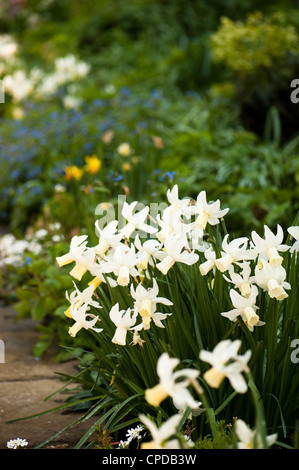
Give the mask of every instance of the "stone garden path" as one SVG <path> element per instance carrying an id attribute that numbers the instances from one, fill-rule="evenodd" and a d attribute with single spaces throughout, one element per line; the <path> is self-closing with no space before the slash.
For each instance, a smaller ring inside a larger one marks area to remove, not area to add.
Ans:
<path id="1" fill-rule="evenodd" d="M 65 394 L 57 394 L 45 402 L 46 398 L 61 388 L 64 384 L 56 372 L 67 373 L 73 375 L 75 371 L 76 362 L 72 361 L 62 364 L 54 363 L 51 355 L 37 361 L 34 357 L 32 350 L 39 334 L 31 320 L 27 319 L 15 321 L 15 312 L 9 307 L 0 307 L 0 338 L 4 343 L 5 354 L 4 363 L 0 363 L 0 449 L 6 449 L 8 440 L 19 438 L 25 439 L 29 442 L 27 448 L 32 448 L 43 443 L 54 435 L 60 430 L 72 423 L 81 416 L 84 412 L 65 412 L 58 410 L 38 417 L 11 423 L 6 422 L 37 414 L 63 404 L 66 398 Z M 66 430 L 53 440 L 46 444 L 41 448 L 72 448 L 92 425 L 91 419 L 86 422 L 77 424 Z"/>

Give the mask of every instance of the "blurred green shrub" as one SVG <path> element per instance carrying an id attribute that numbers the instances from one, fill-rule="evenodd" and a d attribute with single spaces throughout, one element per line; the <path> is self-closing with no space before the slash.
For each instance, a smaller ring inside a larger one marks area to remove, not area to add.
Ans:
<path id="1" fill-rule="evenodd" d="M 217 31 L 211 35 L 211 45 L 215 62 L 224 64 L 231 73 L 232 79 L 235 85 L 236 99 L 240 104 L 242 117 L 246 127 L 262 136 L 264 131 L 267 118 L 271 109 L 276 109 L 280 119 L 282 131 L 282 138 L 285 140 L 294 136 L 297 131 L 296 119 L 299 110 L 290 102 L 290 85 L 292 80 L 298 76 L 299 70 L 299 35 L 298 31 L 299 19 L 297 10 L 293 10 L 293 16 L 282 11 L 266 16 L 259 12 L 248 14 L 246 21 L 235 21 L 224 16 Z"/>
<path id="2" fill-rule="evenodd" d="M 231 87 L 227 86 L 220 94 L 213 89 L 209 97 L 192 92 L 166 95 L 159 90 L 154 90 L 149 94 L 128 88 L 121 88 L 108 97 L 95 99 L 95 95 L 80 108 L 76 110 L 63 109 L 58 103 L 26 104 L 25 109 L 26 120 L 3 120 L 0 135 L 0 160 L 2 167 L 0 178 L 0 218 L 14 230 L 22 230 L 46 210 L 46 218 L 63 223 L 66 233 L 73 227 L 73 220 L 68 214 L 77 212 L 81 226 L 93 224 L 93 208 L 99 203 L 112 200 L 125 193 L 129 201 L 138 200 L 147 203 L 157 196 L 165 194 L 166 189 L 175 183 L 179 183 L 184 192 L 191 195 L 205 189 L 211 200 L 221 198 L 231 209 L 227 217 L 234 220 L 228 221 L 233 230 L 240 233 L 253 225 L 290 224 L 297 211 L 299 170 L 298 137 L 281 146 L 279 139 L 263 141 L 240 125 L 237 105 L 230 99 Z M 85 158 L 89 155 L 95 155 L 102 161 L 99 173 L 91 175 L 83 171 L 86 165 Z M 66 179 L 66 169 L 73 166 L 78 167 L 80 178 Z M 125 143 L 128 151 L 120 152 L 119 147 Z M 56 191 L 60 184 L 64 192 Z"/>

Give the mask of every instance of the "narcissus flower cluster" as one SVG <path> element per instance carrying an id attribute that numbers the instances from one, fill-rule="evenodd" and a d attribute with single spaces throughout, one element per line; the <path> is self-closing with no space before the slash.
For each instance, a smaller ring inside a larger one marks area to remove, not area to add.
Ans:
<path id="1" fill-rule="evenodd" d="M 108 283 L 112 287 L 129 287 L 134 306 L 129 310 L 123 311 L 120 306 L 113 306 L 110 317 L 117 329 L 113 341 L 122 345 L 126 344 L 127 331 L 132 331 L 134 338 L 138 338 L 137 331 L 149 329 L 152 323 L 163 329 L 163 321 L 173 312 L 159 312 L 159 304 L 171 307 L 172 303 L 170 299 L 159 297 L 159 286 L 156 279 L 152 278 L 152 287 L 145 288 L 142 282 L 145 277 L 150 279 L 149 267 L 156 269 L 165 276 L 176 263 L 191 265 L 198 264 L 201 275 L 206 276 L 218 270 L 222 273 L 225 280 L 233 285 L 230 291 L 232 307 L 230 311 L 222 312 L 222 316 L 233 322 L 240 316 L 251 332 L 257 326 L 265 325 L 263 319 L 259 318 L 258 310 L 255 302 L 260 290 L 267 292 L 270 297 L 280 301 L 288 297 L 287 290 L 291 288 L 286 279 L 282 253 L 288 251 L 298 251 L 298 227 L 289 227 L 288 232 L 296 241 L 293 246 L 283 244 L 284 232 L 278 224 L 276 234 L 271 231 L 269 227 L 264 226 L 264 236 L 258 235 L 255 230 L 251 234 L 251 240 L 247 237 L 230 239 L 229 233 L 225 235 L 218 253 L 212 243 L 206 241 L 204 237 L 208 225 L 214 226 L 220 223 L 229 209 L 220 209 L 220 201 L 207 202 L 206 192 L 202 191 L 194 202 L 189 198 L 180 198 L 177 185 L 167 192 L 168 205 L 154 218 L 150 216 L 150 206 L 138 210 L 138 201 L 123 204 L 122 213 L 125 223 L 121 228 L 117 219 L 112 221 L 102 228 L 98 219 L 95 224 L 98 243 L 91 247 L 87 246 L 87 235 L 75 236 L 71 240 L 69 253 L 56 258 L 60 267 L 75 262 L 70 275 L 79 282 L 88 271 L 93 277 L 86 298 L 77 291 L 67 297 L 71 304 L 66 313 L 78 323 L 78 310 L 83 328 L 95 328 L 95 322 L 100 320 L 100 316 L 94 316 L 88 321 L 82 321 L 89 315 L 90 306 L 100 307 L 91 303 L 91 297 L 101 283 Z M 200 263 L 200 252 L 207 260 Z M 71 330 L 71 334 L 76 335 L 77 328 Z"/>
<path id="2" fill-rule="evenodd" d="M 168 275 L 175 265 L 192 266 L 202 278 L 208 278 L 209 289 L 213 290 L 216 276 L 220 276 L 229 288 L 228 309 L 220 310 L 219 317 L 225 318 L 231 328 L 238 319 L 247 327 L 250 335 L 256 327 L 267 328 L 264 312 L 259 310 L 258 297 L 263 295 L 280 302 L 287 298 L 291 286 L 287 279 L 284 254 L 288 251 L 296 257 L 299 249 L 299 226 L 288 227 L 288 235 L 283 233 L 282 227 L 277 225 L 275 234 L 266 224 L 262 235 L 253 230 L 250 237 L 233 238 L 226 231 L 222 241 L 210 235 L 222 221 L 229 209 L 220 208 L 220 200 L 208 202 L 205 190 L 201 191 L 196 200 L 180 198 L 177 184 L 166 195 L 168 202 L 153 217 L 149 206 L 139 208 L 139 201 L 124 202 L 121 212 L 123 225 L 116 218 L 102 227 L 102 220 L 97 220 L 94 228 L 99 241 L 93 246 L 88 246 L 88 235 L 74 236 L 71 241 L 69 252 L 57 258 L 58 265 L 63 266 L 74 263 L 69 273 L 76 281 L 83 281 L 88 277 L 87 286 L 81 293 L 74 281 L 74 291 L 65 295 L 70 304 L 64 314 L 75 321 L 68 331 L 74 337 L 82 329 L 92 329 L 95 334 L 101 334 L 106 326 L 101 324 L 101 308 L 107 309 L 107 304 L 102 305 L 97 292 L 98 287 L 106 284 L 111 291 L 118 289 L 123 294 L 114 298 L 121 299 L 124 294 L 129 301 L 124 308 L 119 300 L 110 306 L 104 322 L 110 321 L 109 333 L 111 342 L 117 346 L 138 345 L 142 348 L 147 336 L 142 337 L 141 332 L 156 328 L 165 328 L 165 323 L 171 322 L 179 307 L 174 304 L 174 298 L 168 298 L 160 293 L 163 281 L 167 284 Z M 156 407 L 169 398 L 179 413 L 170 420 L 171 434 L 187 407 L 193 415 L 202 413 L 200 397 L 203 392 L 197 377 L 202 373 L 198 368 L 182 368 L 174 371 L 181 361 L 165 351 L 158 360 L 157 367 L 158 383 L 145 391 L 145 398 L 149 405 Z M 211 367 L 203 373 L 201 379 L 210 387 L 218 389 L 226 379 L 237 393 L 243 394 L 248 390 L 245 376 L 249 371 L 249 362 L 253 353 L 249 350 L 240 355 L 241 341 L 225 338 L 211 349 L 199 348 L 197 357 L 204 363 L 208 363 Z M 148 447 L 155 445 L 162 447 L 160 435 L 165 439 L 166 422 L 159 430 L 143 414 L 141 421 L 152 431 L 153 441 L 143 446 Z M 177 440 L 173 439 L 169 445 L 176 445 Z M 285 235 L 290 239 L 284 243 Z M 240 421 L 239 432 L 243 426 Z"/>

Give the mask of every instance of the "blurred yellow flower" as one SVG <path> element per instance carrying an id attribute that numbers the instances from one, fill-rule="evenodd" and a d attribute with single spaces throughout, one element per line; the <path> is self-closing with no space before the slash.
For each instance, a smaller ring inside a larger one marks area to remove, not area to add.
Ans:
<path id="1" fill-rule="evenodd" d="M 117 151 L 120 155 L 125 156 L 129 156 L 131 153 L 131 148 L 129 144 L 127 143 L 122 143 L 117 147 Z"/>
<path id="2" fill-rule="evenodd" d="M 75 164 L 74 166 L 70 166 L 65 168 L 65 179 L 68 181 L 74 178 L 74 179 L 79 180 L 81 179 L 84 171 L 77 166 Z"/>
<path id="3" fill-rule="evenodd" d="M 95 155 L 91 155 L 93 156 L 87 156 L 85 157 L 86 165 L 86 171 L 91 174 L 95 174 L 100 170 L 101 164 L 101 160 Z"/>
<path id="4" fill-rule="evenodd" d="M 131 167 L 130 163 L 126 162 L 122 165 L 122 167 L 123 171 L 128 172 L 131 168 Z"/>
<path id="5" fill-rule="evenodd" d="M 136 156 L 132 157 L 131 160 L 132 164 L 137 165 L 139 163 L 140 159 L 140 157 Z"/>
<path id="6" fill-rule="evenodd" d="M 20 107 L 15 107 L 12 112 L 13 116 L 14 119 L 19 120 L 23 119 L 24 115 L 24 112 L 22 108 Z"/>

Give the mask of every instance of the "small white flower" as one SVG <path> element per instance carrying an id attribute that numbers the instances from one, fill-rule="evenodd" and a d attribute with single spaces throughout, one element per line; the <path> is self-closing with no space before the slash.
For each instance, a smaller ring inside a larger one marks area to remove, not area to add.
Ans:
<path id="1" fill-rule="evenodd" d="M 158 428 L 155 424 L 151 419 L 144 415 L 139 416 L 140 421 L 147 427 L 152 437 L 152 441 L 148 442 L 141 443 L 141 449 L 179 449 L 181 448 L 179 439 L 173 437 L 175 436 L 177 428 L 181 419 L 181 414 L 175 414 L 166 421 Z"/>
<path id="2" fill-rule="evenodd" d="M 176 184 L 171 190 L 169 189 L 167 190 L 167 194 L 166 194 L 168 201 L 170 204 L 166 210 L 168 212 L 173 213 L 178 212 L 179 214 L 183 213 L 185 208 L 189 206 L 190 200 L 191 199 L 187 198 L 179 199 L 178 192 L 178 185 Z"/>
<path id="3" fill-rule="evenodd" d="M 10 59 L 16 53 L 17 49 L 17 45 L 14 40 L 12 36 L 4 34 L 0 36 L 0 58 L 5 60 Z"/>
<path id="4" fill-rule="evenodd" d="M 270 297 L 278 300 L 282 300 L 288 297 L 288 295 L 284 289 L 291 289 L 291 285 L 285 281 L 287 273 L 284 267 L 280 265 L 278 266 L 271 266 L 269 262 L 265 260 L 261 260 L 255 268 L 255 283 L 265 291 L 268 291 Z"/>
<path id="5" fill-rule="evenodd" d="M 89 65 L 83 61 L 78 60 L 74 55 L 70 54 L 61 58 L 57 58 L 55 61 L 55 70 L 54 74 L 57 85 L 62 85 L 62 84 L 83 78 L 86 76 L 90 69 Z"/>
<path id="6" fill-rule="evenodd" d="M 71 241 L 70 245 L 70 249 L 68 253 L 62 256 L 56 257 L 57 262 L 60 267 L 66 265 L 75 261 L 75 267 L 71 270 L 70 275 L 76 279 L 81 280 L 82 276 L 86 273 L 89 268 L 94 261 L 95 255 L 94 250 L 86 247 L 87 241 L 87 235 L 80 236 L 74 236 Z"/>
<path id="7" fill-rule="evenodd" d="M 281 226 L 277 224 L 277 232 L 276 236 L 265 224 L 264 229 L 264 238 L 262 238 L 254 231 L 250 234 L 253 242 L 255 251 L 262 257 L 268 259 L 271 266 L 278 266 L 282 264 L 283 258 L 279 254 L 280 251 L 284 252 L 288 250 L 290 246 L 282 244 L 284 234 Z"/>
<path id="8" fill-rule="evenodd" d="M 137 313 L 133 311 L 133 313 L 129 307 L 127 310 L 119 310 L 119 304 L 117 303 L 111 308 L 109 315 L 111 320 L 115 325 L 117 327 L 114 335 L 112 339 L 113 343 L 124 346 L 126 345 L 126 341 L 127 331 L 135 325 Z"/>
<path id="9" fill-rule="evenodd" d="M 142 437 L 141 433 L 144 431 L 144 427 L 140 425 L 137 425 L 136 428 L 132 428 L 127 430 L 126 436 L 128 439 L 128 441 L 132 441 L 134 439 L 138 439 L 138 440 L 142 438 Z"/>
<path id="10" fill-rule="evenodd" d="M 81 292 L 79 290 L 75 283 L 76 282 L 73 282 L 75 289 L 70 295 L 66 291 L 66 296 L 67 300 L 71 303 L 70 307 L 65 311 L 65 314 L 70 317 L 72 317 L 71 316 L 70 312 L 72 307 L 76 310 L 84 304 L 95 307 L 96 308 L 102 308 L 98 302 L 92 299 L 92 297 L 94 293 L 94 285 L 92 284 Z"/>
<path id="11" fill-rule="evenodd" d="M 258 307 L 255 305 L 257 294 L 258 296 L 258 290 L 256 285 L 253 285 L 251 289 L 250 295 L 248 297 L 244 297 L 237 292 L 233 289 L 230 290 L 230 295 L 232 303 L 235 309 L 231 310 L 227 312 L 222 312 L 221 315 L 229 319 L 234 322 L 237 318 L 240 315 L 244 322 L 247 326 L 251 332 L 255 326 L 260 326 L 265 323 L 259 320 L 259 316 L 255 313 Z"/>
<path id="12" fill-rule="evenodd" d="M 204 253 L 204 255 L 207 261 L 200 264 L 199 268 L 202 275 L 203 276 L 207 275 L 209 271 L 215 267 L 216 259 L 216 254 L 212 247 L 209 247 Z"/>
<path id="13" fill-rule="evenodd" d="M 110 222 L 107 226 L 102 229 L 100 229 L 99 225 L 99 221 L 96 221 L 95 225 L 97 233 L 99 237 L 99 241 L 98 245 L 96 245 L 95 249 L 95 253 L 100 257 L 106 253 L 111 247 L 115 248 L 119 243 L 123 237 L 122 233 L 118 233 L 117 230 L 118 221 L 114 221 Z"/>
<path id="14" fill-rule="evenodd" d="M 26 76 L 25 72 L 21 70 L 17 70 L 11 75 L 6 75 L 3 79 L 4 90 L 8 92 L 12 95 L 14 102 L 18 102 L 23 100 L 29 96 L 32 93 L 33 87 L 32 81 Z"/>
<path id="15" fill-rule="evenodd" d="M 156 217 L 157 222 L 161 228 L 158 232 L 156 236 L 160 242 L 164 242 L 170 235 L 177 235 L 182 239 L 186 240 L 185 243 L 187 243 L 187 233 L 191 231 L 192 225 L 190 224 L 185 224 L 182 219 L 180 211 L 177 210 L 173 212 L 168 208 L 162 212 L 162 217 L 159 213 Z"/>
<path id="16" fill-rule="evenodd" d="M 18 449 L 20 447 L 24 447 L 28 445 L 28 444 L 27 440 L 18 438 L 16 439 L 14 439 L 7 442 L 7 448 L 16 449 Z"/>
<path id="17" fill-rule="evenodd" d="M 133 244 L 129 249 L 125 244 L 118 244 L 113 253 L 106 256 L 105 262 L 101 266 L 101 271 L 104 273 L 114 273 L 117 277 L 117 283 L 122 286 L 127 286 L 130 280 L 130 276 L 138 276 L 138 271 L 135 267 L 137 262 L 136 252 Z"/>
<path id="18" fill-rule="evenodd" d="M 87 312 L 89 308 L 88 304 L 84 304 L 77 309 L 73 304 L 70 310 L 70 315 L 75 321 L 74 325 L 69 328 L 69 332 L 70 336 L 75 337 L 82 328 L 87 329 L 91 329 L 98 333 L 103 330 L 99 328 L 95 328 L 95 324 L 99 321 L 99 317 Z M 89 317 L 92 319 L 90 320 L 86 319 Z"/>
<path id="19" fill-rule="evenodd" d="M 194 253 L 194 251 L 190 251 L 185 249 L 185 241 L 176 235 L 171 235 L 164 241 L 164 246 L 165 252 L 161 252 L 162 261 L 155 266 L 165 275 L 166 275 L 170 268 L 177 262 L 183 263 L 189 265 L 195 264 L 199 258 L 198 254 Z"/>
<path id="20" fill-rule="evenodd" d="M 212 365 L 212 368 L 205 372 L 203 377 L 210 386 L 214 388 L 218 388 L 225 377 L 227 377 L 234 389 L 239 393 L 245 393 L 247 390 L 247 384 L 241 372 L 248 372 L 249 370 L 247 364 L 251 356 L 251 351 L 247 351 L 244 355 L 238 355 L 238 351 L 241 345 L 241 341 L 237 340 L 233 341 L 229 340 L 224 340 L 218 343 L 212 352 L 203 350 L 200 353 L 200 359 Z"/>
<path id="21" fill-rule="evenodd" d="M 199 374 L 199 371 L 195 369 L 183 369 L 173 372 L 174 368 L 179 364 L 179 360 L 176 358 L 170 358 L 167 353 L 163 353 L 158 360 L 157 367 L 157 372 L 159 379 L 159 383 L 152 388 L 145 391 L 145 398 L 148 403 L 154 406 L 159 406 L 161 402 L 169 396 L 172 398 L 174 404 L 178 410 L 183 411 L 189 406 L 192 410 L 198 410 L 202 402 L 196 402 L 187 388 L 190 385 L 195 386 L 199 391 L 200 387 L 195 381 Z"/>
<path id="22" fill-rule="evenodd" d="M 237 238 L 228 243 L 228 239 L 229 235 L 227 234 L 224 238 L 222 244 L 222 248 L 224 255 L 220 258 L 216 260 L 216 266 L 222 273 L 226 271 L 232 263 L 239 261 L 254 259 L 256 258 L 256 253 L 252 250 L 247 250 L 248 238 L 244 237 Z"/>
<path id="23" fill-rule="evenodd" d="M 198 215 L 195 221 L 195 227 L 202 230 L 205 230 L 207 224 L 213 225 L 213 226 L 218 224 L 220 219 L 226 215 L 229 210 L 228 208 L 221 210 L 220 207 L 220 201 L 218 200 L 214 202 L 207 202 L 206 197 L 206 191 L 202 191 L 198 194 L 195 205 L 191 205 L 189 209 L 189 213 Z"/>
<path id="24" fill-rule="evenodd" d="M 299 226 L 291 226 L 293 227 L 289 227 L 287 230 L 292 237 L 296 240 L 295 242 L 290 249 L 290 253 L 293 253 L 294 251 L 298 252 L 299 250 Z"/>
<path id="25" fill-rule="evenodd" d="M 158 297 L 158 293 L 159 289 L 156 279 L 153 279 L 153 288 L 145 289 L 142 284 L 138 284 L 138 285 L 135 291 L 133 285 L 131 285 L 131 296 L 135 301 L 134 305 L 134 309 L 141 315 L 143 321 L 141 326 L 145 329 L 149 329 L 151 320 L 159 327 L 165 328 L 161 322 L 161 320 L 165 319 L 171 313 L 165 314 L 156 312 L 157 305 L 158 303 L 170 306 L 174 304 L 168 299 L 162 297 Z"/>
<path id="26" fill-rule="evenodd" d="M 152 239 L 146 240 L 142 245 L 140 239 L 138 234 L 137 234 L 134 241 L 134 244 L 138 251 L 137 256 L 137 261 L 136 265 L 138 269 L 142 271 L 147 269 L 149 263 L 152 267 L 154 264 L 155 254 L 162 248 L 162 244 L 156 240 Z"/>
<path id="27" fill-rule="evenodd" d="M 124 142 L 117 147 L 117 151 L 120 155 L 125 156 L 129 156 L 132 152 L 132 150 L 129 143 L 125 142 Z"/>
<path id="28" fill-rule="evenodd" d="M 154 234 L 157 230 L 157 229 L 145 223 L 149 212 L 149 207 L 147 206 L 141 210 L 133 214 L 133 212 L 137 205 L 139 201 L 135 201 L 129 204 L 125 201 L 121 212 L 124 217 L 127 221 L 127 223 L 120 231 L 124 236 L 126 238 L 130 238 L 131 234 L 137 229 L 144 232 Z"/>
<path id="29" fill-rule="evenodd" d="M 82 100 L 79 98 L 74 96 L 68 95 L 67 95 L 63 97 L 63 103 L 65 108 L 68 109 L 75 109 L 77 110 L 82 104 Z"/>
<path id="30" fill-rule="evenodd" d="M 243 263 L 236 263 L 240 268 L 241 266 L 241 270 L 240 274 L 235 272 L 229 269 L 229 273 L 230 279 L 224 275 L 223 274 L 224 279 L 228 281 L 229 282 L 234 284 L 234 286 L 238 288 L 242 296 L 246 297 L 250 295 L 251 289 L 251 285 L 254 281 L 254 276 L 251 276 L 251 270 L 250 263 L 244 261 Z"/>
<path id="31" fill-rule="evenodd" d="M 252 449 L 256 448 L 261 449 L 263 448 L 261 439 L 256 430 L 251 430 L 247 425 L 242 419 L 237 419 L 235 423 L 235 427 L 237 436 L 239 440 L 237 445 L 239 449 Z M 267 436 L 266 437 L 267 444 L 269 448 L 276 442 L 277 438 L 277 434 L 272 434 Z"/>

